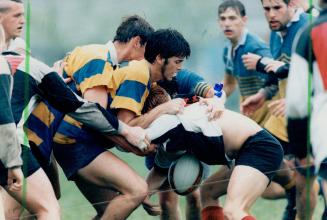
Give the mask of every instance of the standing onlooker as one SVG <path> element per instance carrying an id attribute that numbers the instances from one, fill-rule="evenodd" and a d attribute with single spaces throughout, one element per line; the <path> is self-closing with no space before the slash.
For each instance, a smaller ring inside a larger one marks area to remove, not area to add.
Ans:
<path id="1" fill-rule="evenodd" d="M 288 133 L 291 146 L 292 145 L 294 154 L 302 161 L 301 164 L 306 164 L 308 149 L 311 141 L 315 167 L 317 172 L 322 178 L 327 179 L 327 141 L 326 137 L 327 113 L 327 67 L 326 63 L 327 51 L 327 0 L 320 0 L 320 5 L 323 10 L 317 20 L 303 31 L 300 35 L 295 45 L 295 50 L 292 56 L 289 79 L 287 87 L 286 101 L 288 124 Z M 327 219 L 327 214 L 325 210 L 322 219 Z M 312 108 L 312 113 L 308 110 Z M 311 101 L 308 103 L 309 98 Z"/>
<path id="2" fill-rule="evenodd" d="M 293 42 L 298 31 L 306 25 L 308 21 L 308 14 L 304 13 L 303 10 L 295 10 L 291 4 L 291 0 L 262 0 L 262 5 L 265 12 L 265 16 L 270 28 L 272 31 L 270 37 L 270 48 L 274 60 L 269 59 L 254 54 L 244 55 L 243 62 L 248 69 L 263 69 L 269 74 L 278 77 L 279 83 L 278 82 L 279 91 L 276 96 L 276 100 L 272 101 L 268 106 L 272 114 L 264 126 L 267 130 L 277 138 L 283 146 L 285 154 L 290 154 L 291 150 L 289 143 L 286 129 L 285 106 L 285 89 L 286 87 Z M 304 218 L 305 213 L 306 201 L 305 185 L 306 181 L 304 176 L 299 173 L 305 173 L 302 168 L 297 168 L 295 178 L 297 194 L 297 198 L 296 202 L 297 212 L 300 218 Z M 263 101 L 268 99 L 264 90 L 250 97 L 242 103 L 244 114 L 251 114 L 253 110 L 259 108 Z M 316 204 L 317 195 L 313 192 L 311 195 L 312 201 L 310 204 L 310 210 L 313 210 Z M 311 178 L 310 185 L 312 186 L 317 183 L 314 178 Z M 294 207 L 288 207 L 290 211 L 295 210 Z M 290 217 L 284 216 L 284 219 L 295 219 Z"/>
<path id="3" fill-rule="evenodd" d="M 271 57 L 270 51 L 267 45 L 257 36 L 253 34 L 245 27 L 248 19 L 244 5 L 239 0 L 229 0 L 222 3 L 218 8 L 219 24 L 224 34 L 228 40 L 227 46 L 224 48 L 223 59 L 225 64 L 224 87 L 227 97 L 235 90 L 237 85 L 240 88 L 241 102 L 251 95 L 256 94 L 260 89 L 265 87 L 266 81 L 268 80 L 268 76 L 255 70 L 247 70 L 242 61 L 242 55 L 249 53 L 255 53 L 261 56 L 267 57 Z M 267 118 L 268 109 L 265 102 L 265 105 L 259 109 L 256 110 L 250 117 L 258 123 L 258 124 L 263 125 Z M 273 96 L 274 92 L 270 95 Z"/>
<path id="4" fill-rule="evenodd" d="M 0 134 L 2 141 L 0 148 L 0 161 L 7 169 L 6 175 L 2 175 L 5 173 L 1 173 L 0 178 L 0 182 L 6 182 L 8 189 L 14 191 L 18 191 L 21 189 L 24 177 L 21 169 L 22 163 L 22 159 L 20 158 L 21 148 L 18 139 L 16 128 L 11 110 L 11 106 L 10 102 L 12 90 L 12 78 L 10 68 L 6 60 L 0 55 L 0 94 L 2 94 L 0 97 L 0 103 L 1 107 L 0 116 Z M 0 53 L 4 49 L 5 37 L 3 28 L 0 21 Z M 4 215 L 4 211 L 2 202 L 1 187 L 0 190 L 0 218 L 5 219 Z"/>

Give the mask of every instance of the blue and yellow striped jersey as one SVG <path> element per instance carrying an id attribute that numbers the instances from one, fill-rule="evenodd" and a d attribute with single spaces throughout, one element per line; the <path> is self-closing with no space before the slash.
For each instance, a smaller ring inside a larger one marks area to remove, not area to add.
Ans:
<path id="1" fill-rule="evenodd" d="M 47 101 L 41 101 L 35 108 L 30 115 L 24 125 L 25 129 L 25 132 L 27 132 L 28 140 L 36 145 L 45 158 L 49 159 L 52 151 L 53 138 L 58 128 L 60 123 L 65 115 L 51 106 Z"/>
<path id="2" fill-rule="evenodd" d="M 76 87 L 82 94 L 88 89 L 97 86 L 105 86 L 106 82 L 102 82 L 100 78 L 102 74 L 106 74 L 110 72 L 115 69 L 118 63 L 115 63 L 112 58 L 116 53 L 116 51 L 110 51 L 108 45 L 103 45 L 93 44 L 75 48 L 69 55 L 64 58 L 64 60 L 67 64 L 64 69 L 64 74 L 74 80 Z"/>
<path id="3" fill-rule="evenodd" d="M 93 76 L 83 71 L 76 71 L 73 75 L 74 80 L 78 88 L 82 91 L 98 86 L 106 86 L 108 93 L 108 105 L 107 110 L 109 111 L 121 109 L 126 109 L 132 111 L 138 116 L 140 115 L 146 98 L 149 94 L 149 90 L 151 85 L 149 67 L 146 60 L 134 61 L 128 62 L 126 66 L 110 71 L 105 71 L 101 74 L 95 71 Z M 54 139 L 55 142 L 61 144 L 70 144 L 74 143 L 78 140 L 82 140 L 95 135 L 90 132 L 86 132 L 86 130 L 81 124 L 66 115 L 64 119 L 60 125 Z M 84 77 L 84 81 L 79 84 L 77 78 L 82 79 L 84 75 L 89 77 Z M 87 84 L 83 82 L 87 80 Z"/>
<path id="4" fill-rule="evenodd" d="M 115 56 L 116 51 L 112 51 L 110 54 L 108 45 L 88 45 L 76 48 L 63 59 L 67 64 L 64 69 L 64 77 L 71 77 L 74 82 L 68 84 L 72 90 L 80 94 L 89 88 L 100 85 L 101 80 L 97 80 L 103 73 L 110 72 L 116 64 L 112 61 L 111 57 Z M 25 126 L 27 129 L 28 139 L 38 146 L 43 155 L 50 155 L 54 136 L 58 136 L 57 132 L 58 128 L 62 123 L 63 119 L 65 119 L 63 123 L 69 122 L 70 127 L 77 125 L 79 130 L 82 127 L 80 123 L 58 111 L 46 102 L 41 102 L 34 110 L 30 116 Z M 74 142 L 75 140 L 68 139 L 63 135 L 61 135 L 61 142 L 68 143 Z"/>

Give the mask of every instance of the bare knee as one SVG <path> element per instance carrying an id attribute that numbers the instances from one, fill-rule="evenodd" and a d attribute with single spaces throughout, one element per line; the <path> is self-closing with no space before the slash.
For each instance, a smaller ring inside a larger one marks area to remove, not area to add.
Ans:
<path id="1" fill-rule="evenodd" d="M 145 199 L 149 192 L 148 191 L 148 186 L 144 179 L 138 178 L 140 179 L 136 181 L 132 184 L 131 185 L 129 189 L 122 193 L 126 196 L 132 198 L 134 202 L 140 203 Z"/>
<path id="2" fill-rule="evenodd" d="M 52 219 L 57 220 L 55 219 L 60 219 L 60 207 L 58 203 L 53 204 L 49 204 L 49 203 L 45 206 L 40 206 L 36 207 L 32 210 L 30 210 L 37 218 L 38 219 Z"/>

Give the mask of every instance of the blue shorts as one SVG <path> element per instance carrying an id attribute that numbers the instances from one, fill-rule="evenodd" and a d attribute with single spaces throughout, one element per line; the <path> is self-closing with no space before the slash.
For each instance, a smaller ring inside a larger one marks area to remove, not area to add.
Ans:
<path id="1" fill-rule="evenodd" d="M 85 141 L 81 141 L 73 144 L 62 144 L 54 143 L 53 148 L 54 155 L 58 163 L 63 170 L 68 180 L 74 180 L 74 176 L 76 175 L 77 171 L 91 163 L 95 158 L 107 150 L 102 146 L 101 146 L 94 142 Z"/>
<path id="2" fill-rule="evenodd" d="M 235 159 L 235 165 L 243 165 L 252 167 L 258 170 L 268 177 L 270 181 L 280 167 L 282 162 L 284 153 L 282 147 L 278 141 L 271 134 L 265 130 L 262 130 L 255 134 L 255 135 L 251 136 L 247 139 L 238 153 Z"/>
<path id="3" fill-rule="evenodd" d="M 28 177 L 37 171 L 40 167 L 39 163 L 38 162 L 32 153 L 31 149 L 26 146 L 22 145 L 22 150 L 21 157 L 23 161 L 22 172 L 23 170 L 24 177 Z M 4 166 L 0 160 L 0 185 L 3 186 L 7 185 L 8 169 L 4 167 Z"/>

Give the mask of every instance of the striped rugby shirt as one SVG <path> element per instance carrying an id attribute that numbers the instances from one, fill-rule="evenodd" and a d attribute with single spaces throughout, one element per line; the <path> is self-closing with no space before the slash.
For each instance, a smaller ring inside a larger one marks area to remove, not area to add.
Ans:
<path id="1" fill-rule="evenodd" d="M 116 134 L 118 129 L 120 128 L 120 123 L 114 115 L 104 109 L 98 104 L 85 101 L 77 95 L 68 87 L 57 73 L 45 64 L 31 57 L 30 60 L 30 73 L 26 73 L 25 68 L 25 57 L 14 53 L 5 53 L 4 56 L 11 66 L 14 80 L 13 88 L 13 92 L 11 100 L 12 112 L 14 121 L 17 125 L 20 142 L 22 145 L 26 134 L 24 133 L 23 126 L 26 120 L 38 103 L 43 99 L 50 103 L 54 107 L 61 112 L 67 114 L 91 128 L 103 133 Z M 23 115 L 24 110 L 28 115 Z"/>

